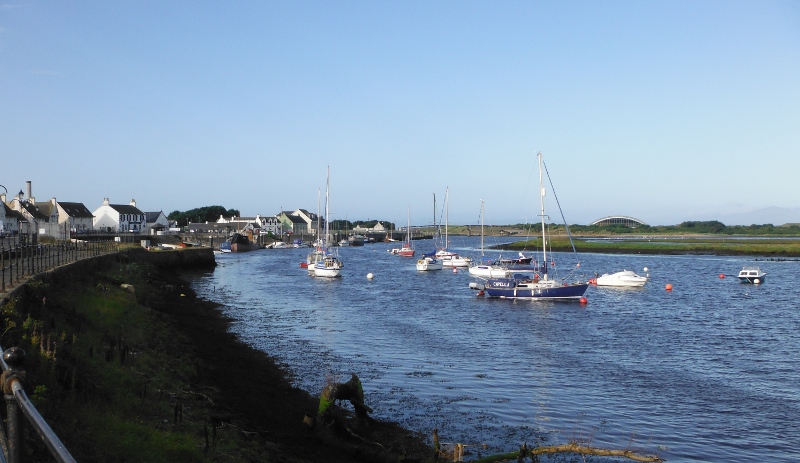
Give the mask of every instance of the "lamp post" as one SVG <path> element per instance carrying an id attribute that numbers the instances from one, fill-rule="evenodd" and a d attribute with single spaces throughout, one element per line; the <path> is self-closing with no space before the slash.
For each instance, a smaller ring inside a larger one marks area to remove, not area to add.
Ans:
<path id="1" fill-rule="evenodd" d="M 3 233 L 4 235 L 5 229 L 5 223 L 0 223 L 0 231 L 4 232 Z M 0 185 L 4 190 L 6 197 L 8 193 L 8 192 L 6 187 L 2 185 Z M 0 205 L 1 208 L 4 205 Z M 1 234 L 0 234 L 1 237 L 3 235 Z"/>

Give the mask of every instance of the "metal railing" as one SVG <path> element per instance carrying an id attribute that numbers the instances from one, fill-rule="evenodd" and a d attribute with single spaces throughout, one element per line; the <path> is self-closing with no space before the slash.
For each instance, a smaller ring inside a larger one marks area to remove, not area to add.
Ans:
<path id="1" fill-rule="evenodd" d="M 0 293 L 5 293 L 7 288 L 24 281 L 28 276 L 47 271 L 56 267 L 84 259 L 118 251 L 119 242 L 114 241 L 96 240 L 88 241 L 80 240 L 50 244 L 39 243 L 36 235 L 26 235 L 22 234 L 0 239 Z"/>
<path id="2" fill-rule="evenodd" d="M 21 419 L 20 412 L 27 418 L 27 422 L 36 432 L 47 447 L 55 460 L 61 463 L 75 463 L 76 461 L 30 401 L 24 390 L 23 379 L 25 375 L 21 368 L 26 356 L 24 351 L 17 347 L 13 347 L 3 352 L 1 364 L 3 371 L 1 380 L 6 404 L 6 425 L 5 429 L 0 428 L 0 463 L 21 463 L 23 455 L 22 441 L 24 433 L 25 420 Z"/>

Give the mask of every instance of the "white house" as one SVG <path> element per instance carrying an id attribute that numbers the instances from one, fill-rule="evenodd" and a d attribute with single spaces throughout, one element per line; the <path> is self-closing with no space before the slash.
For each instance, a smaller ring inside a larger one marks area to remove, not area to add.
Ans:
<path id="1" fill-rule="evenodd" d="M 96 230 L 103 232 L 129 232 L 138 233 L 146 230 L 146 218 L 144 213 L 136 207 L 136 201 L 132 199 L 129 205 L 110 204 L 108 198 L 104 198 L 103 205 L 93 212 L 94 217 L 93 221 L 93 225 Z"/>

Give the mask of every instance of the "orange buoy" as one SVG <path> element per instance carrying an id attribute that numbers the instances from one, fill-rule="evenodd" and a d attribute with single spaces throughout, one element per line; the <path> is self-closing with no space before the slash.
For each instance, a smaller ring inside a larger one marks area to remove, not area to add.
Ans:
<path id="1" fill-rule="evenodd" d="M 725 277 L 725 275 L 724 274 L 720 274 L 719 277 L 720 279 L 724 279 Z"/>
<path id="2" fill-rule="evenodd" d="M 671 291 L 673 289 L 673 285 L 669 283 L 667 283 L 665 287 L 665 288 L 667 291 Z"/>
<path id="3" fill-rule="evenodd" d="M 586 297 L 581 297 L 580 300 L 580 304 L 585 305 L 588 301 Z"/>

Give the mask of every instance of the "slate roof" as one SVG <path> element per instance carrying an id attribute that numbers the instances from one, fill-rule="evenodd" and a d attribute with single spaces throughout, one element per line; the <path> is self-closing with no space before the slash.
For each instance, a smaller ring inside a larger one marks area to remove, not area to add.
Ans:
<path id="1" fill-rule="evenodd" d="M 154 223 L 158 219 L 162 212 L 160 211 L 158 212 L 145 212 L 145 219 L 147 223 Z"/>
<path id="2" fill-rule="evenodd" d="M 83 203 L 67 202 L 63 202 L 59 201 L 58 204 L 67 214 L 69 216 L 75 218 L 93 218 L 93 214 Z"/>
<path id="3" fill-rule="evenodd" d="M 113 204 L 109 204 L 109 206 L 121 214 L 129 214 L 144 215 L 144 213 L 135 206 L 127 205 Z"/>
<path id="4" fill-rule="evenodd" d="M 20 207 L 24 209 L 32 216 L 37 220 L 41 220 L 45 221 L 49 220 L 49 214 L 45 214 L 35 205 L 31 203 L 27 202 L 20 202 Z M 47 204 L 52 204 L 48 202 Z"/>

